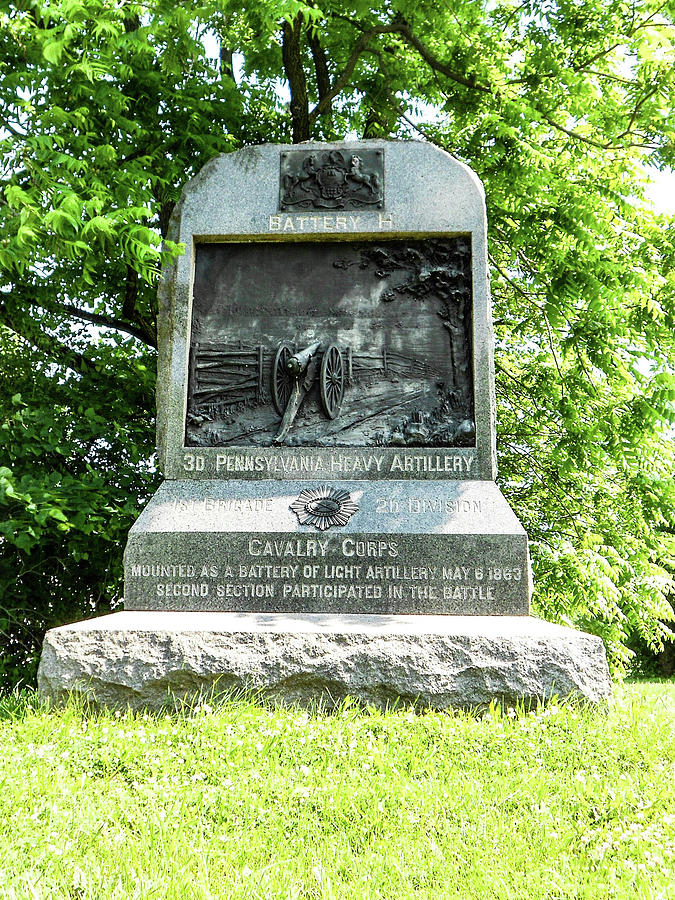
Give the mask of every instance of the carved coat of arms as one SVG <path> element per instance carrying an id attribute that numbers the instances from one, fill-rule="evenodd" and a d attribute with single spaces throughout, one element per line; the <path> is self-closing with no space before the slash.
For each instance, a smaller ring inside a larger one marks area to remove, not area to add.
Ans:
<path id="1" fill-rule="evenodd" d="M 375 206 L 381 209 L 384 200 L 383 177 L 383 150 L 362 150 L 355 152 L 334 149 L 329 151 L 288 151 L 281 154 L 280 191 L 280 206 L 281 210 L 310 208 L 331 209 L 345 209 Z"/>

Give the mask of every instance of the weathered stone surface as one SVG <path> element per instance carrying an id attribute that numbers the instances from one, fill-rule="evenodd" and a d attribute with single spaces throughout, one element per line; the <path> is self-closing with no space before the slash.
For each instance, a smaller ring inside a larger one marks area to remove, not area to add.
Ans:
<path id="1" fill-rule="evenodd" d="M 252 147 L 214 159 L 185 187 L 167 235 L 187 248 L 163 274 L 159 293 L 158 458 L 166 480 L 132 528 L 125 554 L 125 612 L 53 630 L 46 637 L 39 676 L 40 692 L 61 701 L 71 690 L 109 706 L 158 707 L 203 693 L 253 688 L 275 702 L 334 703 L 346 695 L 381 706 L 398 699 L 441 708 L 577 695 L 597 703 L 610 695 L 605 650 L 597 638 L 528 618 L 530 590 L 527 536 L 497 486 L 492 322 L 488 280 L 485 203 L 481 183 L 469 168 L 428 143 L 370 141 Z"/>
<path id="2" fill-rule="evenodd" d="M 529 611 L 529 564 L 526 534 L 495 483 L 483 481 L 433 482 L 342 482 L 342 492 L 352 506 L 347 523 L 322 530 L 302 522 L 293 506 L 305 489 L 321 491 L 323 483 L 208 481 L 165 481 L 131 529 L 125 555 L 125 608 L 129 610 L 195 610 L 305 613 L 526 615 Z"/>
<path id="3" fill-rule="evenodd" d="M 184 189 L 173 216 L 170 238 L 185 244 L 186 252 L 164 273 L 160 297 L 158 394 L 158 444 L 165 481 L 131 530 L 125 554 L 125 610 L 404 615 L 528 615 L 530 576 L 527 536 L 496 484 L 493 338 L 487 264 L 485 200 L 480 180 L 464 164 L 426 143 L 378 141 L 250 147 L 212 160 Z M 342 360 L 327 376 L 332 351 Z M 273 543 L 270 555 L 258 550 L 267 538 Z M 328 403 L 329 390 L 337 390 L 340 402 Z"/>
<path id="4" fill-rule="evenodd" d="M 265 382 L 276 343 L 282 338 L 303 346 L 311 340 L 331 340 L 364 352 L 364 331 L 380 346 L 383 331 L 391 332 L 386 346 L 407 355 L 419 351 L 419 363 L 441 345 L 448 365 L 432 364 L 432 368 L 449 388 L 451 370 L 472 377 L 476 435 L 455 435 L 449 443 L 472 464 L 471 478 L 494 480 L 496 472 L 493 337 L 488 281 L 485 202 L 481 183 L 471 169 L 429 143 L 380 141 L 303 144 L 302 154 L 320 157 L 335 150 L 346 158 L 382 155 L 384 194 L 383 206 L 343 210 L 279 209 L 280 161 L 286 153 L 299 153 L 297 147 L 281 145 L 251 147 L 213 159 L 186 185 L 173 216 L 169 238 L 186 244 L 186 252 L 164 271 L 160 293 L 158 383 L 158 441 L 161 469 L 168 479 L 262 479 L 289 475 L 268 469 L 310 457 L 329 459 L 332 455 L 325 444 L 349 444 L 366 438 L 340 438 L 340 428 L 350 420 L 350 397 L 356 402 L 365 392 L 374 402 L 382 383 L 364 389 L 363 383 L 350 386 L 339 421 L 317 428 L 311 417 L 288 436 L 308 446 L 254 446 L 269 441 L 272 403 L 248 406 L 240 432 L 221 422 L 223 434 L 212 433 L 216 423 L 203 423 L 201 414 L 188 419 L 185 390 L 193 381 L 189 363 L 196 339 L 261 348 Z M 457 301 L 454 282 L 457 266 L 449 262 L 439 268 L 422 256 L 420 244 L 426 240 L 452 242 L 460 239 L 470 250 L 471 319 L 468 367 L 459 359 L 457 326 L 443 313 L 437 276 L 451 290 L 450 307 Z M 376 249 L 378 262 L 372 282 L 360 282 L 366 270 L 347 258 L 334 271 L 353 283 L 353 297 L 330 298 L 316 273 L 316 304 L 311 296 L 297 297 L 303 268 L 295 257 L 344 243 L 346 258 L 354 241 Z M 363 478 L 450 479 L 467 476 L 460 471 L 440 469 L 389 471 L 400 448 L 392 446 L 387 432 L 401 424 L 404 382 L 387 389 L 399 397 L 382 401 L 392 409 L 379 449 L 387 461 L 387 470 L 365 472 Z M 200 254 L 207 248 L 210 254 L 254 253 L 250 242 L 261 242 L 258 265 L 231 285 L 216 266 L 200 281 Z M 400 283 L 406 268 L 399 257 L 388 261 L 381 254 L 398 242 L 403 249 L 408 244 L 420 261 L 414 296 Z M 287 267 L 275 277 L 270 297 L 257 284 L 268 254 L 285 259 Z M 428 434 L 426 422 L 416 440 L 415 455 L 433 460 L 446 439 Z M 263 465 L 241 470 L 227 469 L 222 462 L 234 462 L 243 447 L 254 448 Z M 197 426 L 210 432 L 201 446 L 186 445 L 186 432 Z M 376 303 L 370 295 L 379 281 L 393 289 L 392 298 Z M 311 480 L 317 473 L 300 467 L 294 477 Z M 360 456 L 361 447 L 344 446 L 342 456 Z M 369 302 L 379 312 L 373 319 L 364 314 Z M 353 472 L 334 470 L 333 479 L 348 478 Z M 262 340 L 275 315 L 279 321 Z M 425 389 L 435 391 L 432 378 Z"/>
<path id="5" fill-rule="evenodd" d="M 204 694 L 215 695 L 242 688 L 257 691 L 268 701 L 306 705 L 321 701 L 328 709 L 348 694 L 362 703 L 382 707 L 396 701 L 443 709 L 453 707 L 482 707 L 494 699 L 512 704 L 573 695 L 597 704 L 610 696 L 610 680 L 603 646 L 599 638 L 528 617 L 267 615 L 222 613 L 124 612 L 51 630 L 46 637 L 39 673 L 40 694 L 61 703 L 72 692 L 107 707 L 159 708 Z"/>

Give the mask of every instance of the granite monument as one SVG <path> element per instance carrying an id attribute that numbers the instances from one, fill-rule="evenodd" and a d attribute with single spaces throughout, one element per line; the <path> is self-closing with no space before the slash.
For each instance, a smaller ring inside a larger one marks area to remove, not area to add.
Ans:
<path id="1" fill-rule="evenodd" d="M 398 698 L 438 707 L 539 699 L 573 692 L 598 701 L 610 692 L 606 658 L 599 639 L 529 617 L 531 583 L 527 536 L 496 483 L 493 343 L 487 264 L 485 204 L 481 183 L 467 167 L 427 143 L 370 141 L 349 143 L 253 147 L 214 159 L 187 185 L 172 220 L 170 237 L 187 249 L 163 275 L 160 293 L 158 447 L 165 480 L 131 530 L 125 553 L 125 612 L 49 632 L 39 674 L 41 691 L 57 698 L 69 690 L 82 690 L 103 704 L 155 705 L 204 690 L 248 687 L 285 702 L 338 702 L 346 693 L 378 706 Z"/>

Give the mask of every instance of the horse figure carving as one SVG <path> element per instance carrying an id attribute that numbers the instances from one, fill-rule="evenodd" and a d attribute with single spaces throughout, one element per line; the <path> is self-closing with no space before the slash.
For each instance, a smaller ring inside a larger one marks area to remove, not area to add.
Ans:
<path id="1" fill-rule="evenodd" d="M 367 187 L 370 191 L 372 195 L 376 195 L 379 191 L 380 184 L 378 175 L 374 172 L 370 174 L 364 173 L 361 168 L 362 166 L 362 159 L 357 155 L 352 155 L 350 159 L 350 168 L 348 176 L 350 180 L 359 184 Z"/>
<path id="2" fill-rule="evenodd" d="M 287 174 L 284 178 L 284 187 L 286 196 L 291 197 L 298 186 L 302 189 L 307 181 L 312 183 L 316 181 L 318 170 L 317 165 L 318 159 L 316 153 L 311 153 L 303 160 L 301 171 L 294 176 Z"/>

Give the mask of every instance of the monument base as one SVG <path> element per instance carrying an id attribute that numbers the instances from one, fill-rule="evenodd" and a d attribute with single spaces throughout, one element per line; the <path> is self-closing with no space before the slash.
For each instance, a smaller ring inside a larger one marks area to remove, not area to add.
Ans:
<path id="1" fill-rule="evenodd" d="M 312 705 L 320 702 L 325 710 L 337 706 L 346 695 L 380 708 L 399 702 L 438 709 L 484 707 L 493 699 L 511 705 L 573 695 L 597 704 L 610 698 L 611 686 L 604 647 L 600 638 L 526 616 L 405 616 L 126 611 L 57 628 L 47 632 L 38 674 L 39 694 L 61 704 L 72 694 L 109 708 L 158 709 L 193 700 L 201 695 L 216 696 L 239 690 L 256 691 L 263 700 L 286 704 Z"/>
<path id="2" fill-rule="evenodd" d="M 354 615 L 483 615 L 520 616 L 529 614 L 530 583 L 527 535 L 496 483 L 489 481 L 343 481 L 222 481 L 207 479 L 200 482 L 165 480 L 131 528 L 125 553 L 125 610 Z M 343 518 L 329 522 L 310 519 L 298 510 L 309 497 L 329 502 Z"/>

